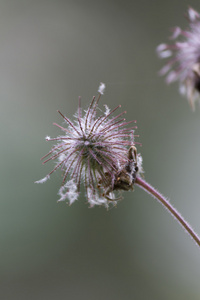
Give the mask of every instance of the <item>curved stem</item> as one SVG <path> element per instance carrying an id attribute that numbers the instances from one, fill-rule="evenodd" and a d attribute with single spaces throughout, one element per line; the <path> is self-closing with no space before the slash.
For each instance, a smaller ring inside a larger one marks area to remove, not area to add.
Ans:
<path id="1" fill-rule="evenodd" d="M 153 197 L 165 207 L 171 214 L 184 228 L 187 232 L 194 240 L 197 244 L 199 247 L 200 245 L 200 238 L 195 232 L 192 228 L 184 219 L 180 214 L 165 197 L 160 193 L 153 187 L 148 183 L 146 181 L 139 177 L 137 177 L 135 183 L 136 184 L 141 188 L 151 195 Z"/>

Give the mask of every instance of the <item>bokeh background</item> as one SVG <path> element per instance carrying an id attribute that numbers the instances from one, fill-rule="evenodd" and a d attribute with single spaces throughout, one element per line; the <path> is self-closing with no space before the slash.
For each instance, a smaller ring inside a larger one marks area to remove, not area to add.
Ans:
<path id="1" fill-rule="evenodd" d="M 170 28 L 178 25 L 184 28 L 188 25 L 184 16 L 189 5 L 200 11 L 200 1 L 168 0 L 97 1 L 93 0 L 0 0 L 0 127 L 1 135 L 0 160 L 1 164 L 0 239 L 0 289 L 1 299 L 51 300 L 56 299 L 95 299 L 180 300 L 200 300 L 200 250 L 173 218 L 152 198 L 137 187 L 134 192 L 126 193 L 117 207 L 107 211 L 103 206 L 89 209 L 83 194 L 77 202 L 70 207 L 63 202 L 57 203 L 57 194 L 61 181 L 61 172 L 57 172 L 44 185 L 38 185 L 33 182 L 43 177 L 53 168 L 52 162 L 42 167 L 40 159 L 51 148 L 51 143 L 44 140 L 45 135 L 56 136 L 61 132 L 51 123 L 63 123 L 56 109 L 71 117 L 77 111 L 78 95 L 82 95 L 82 103 L 86 108 L 101 82 L 105 82 L 107 87 L 101 105 L 106 103 L 112 108 L 120 103 L 127 112 L 127 120 L 137 119 L 141 145 L 138 150 L 143 156 L 146 180 L 159 189 L 179 210 L 200 234 L 200 199 L 199 195 L 200 163 L 200 108 L 192 112 L 186 100 L 178 94 L 178 85 L 167 86 L 162 78 L 158 78 L 158 72 L 164 63 L 157 58 L 154 48 L 170 36 Z"/>

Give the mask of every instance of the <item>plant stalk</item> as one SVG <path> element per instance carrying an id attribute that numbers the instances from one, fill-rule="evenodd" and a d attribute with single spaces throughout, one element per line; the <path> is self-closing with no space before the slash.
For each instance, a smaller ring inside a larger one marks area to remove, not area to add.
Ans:
<path id="1" fill-rule="evenodd" d="M 199 247 L 200 247 L 200 238 L 192 228 L 185 220 L 181 215 L 172 205 L 166 198 L 153 187 L 143 179 L 139 177 L 136 177 L 136 179 L 135 184 L 137 185 L 148 193 L 164 206 L 171 214 L 176 220 L 178 222 L 182 225 L 188 234 L 189 234 Z"/>

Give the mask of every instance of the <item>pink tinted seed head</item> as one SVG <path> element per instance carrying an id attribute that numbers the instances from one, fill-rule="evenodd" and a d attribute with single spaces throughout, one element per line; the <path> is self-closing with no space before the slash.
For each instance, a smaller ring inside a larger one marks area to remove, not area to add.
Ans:
<path id="1" fill-rule="evenodd" d="M 173 29 L 173 33 L 170 39 L 177 40 L 173 43 L 169 44 L 161 44 L 157 47 L 157 51 L 158 55 L 162 58 L 168 58 L 168 63 L 160 70 L 160 75 L 166 75 L 166 82 L 169 83 L 176 81 L 179 81 L 180 87 L 180 92 L 186 96 L 190 104 L 193 111 L 195 107 L 195 101 L 199 99 L 200 87 L 200 14 L 190 7 L 188 10 L 187 18 L 189 23 L 189 28 L 186 30 L 182 30 L 181 28 L 177 27 Z"/>
<path id="2" fill-rule="evenodd" d="M 55 123 L 54 124 L 62 130 L 64 134 L 55 138 L 46 137 L 46 141 L 52 141 L 56 142 L 50 152 L 45 155 L 42 159 L 44 164 L 51 160 L 56 160 L 56 165 L 52 171 L 44 178 L 35 182 L 42 183 L 48 180 L 51 174 L 59 168 L 61 168 L 63 175 L 62 185 L 59 191 L 60 201 L 68 199 L 69 205 L 78 199 L 81 183 L 85 185 L 86 196 L 90 206 L 99 205 L 104 204 L 107 208 L 110 203 L 116 204 L 117 199 L 115 193 L 116 187 L 122 172 L 128 164 L 132 166 L 128 176 L 139 174 L 142 170 L 142 159 L 139 154 L 135 157 L 130 159 L 128 156 L 128 149 L 134 145 L 134 130 L 137 126 L 127 127 L 130 123 L 134 123 L 137 121 L 126 122 L 123 116 L 126 112 L 122 112 L 115 116 L 112 116 L 116 110 L 121 107 L 120 105 L 110 111 L 106 105 L 105 113 L 98 115 L 97 113 L 101 111 L 98 107 L 99 100 L 105 89 L 105 84 L 101 83 L 98 91 L 99 93 L 97 100 L 94 96 L 87 110 L 83 111 L 81 107 L 81 99 L 79 98 L 78 110 L 73 121 L 68 118 L 58 111 L 65 123 L 63 127 Z M 136 160 L 138 156 L 138 164 L 136 170 Z"/>

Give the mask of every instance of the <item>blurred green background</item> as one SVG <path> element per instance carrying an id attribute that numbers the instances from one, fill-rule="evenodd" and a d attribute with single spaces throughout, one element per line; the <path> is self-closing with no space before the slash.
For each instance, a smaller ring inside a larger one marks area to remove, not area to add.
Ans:
<path id="1" fill-rule="evenodd" d="M 0 150 L 1 164 L 0 239 L 0 299 L 38 299 L 95 299 L 180 300 L 200 300 L 200 250 L 173 218 L 152 198 L 137 187 L 133 193 L 124 193 L 124 200 L 108 212 L 104 207 L 89 209 L 83 196 L 70 207 L 63 202 L 57 203 L 57 194 L 61 181 L 61 172 L 54 173 L 49 181 L 42 185 L 33 184 L 35 180 L 42 178 L 53 168 L 53 162 L 42 167 L 40 159 L 53 145 L 43 139 L 47 135 L 54 137 L 61 132 L 51 123 L 56 122 L 61 124 L 62 120 L 56 111 L 58 109 L 71 118 L 76 111 L 78 96 L 82 96 L 83 106 L 87 107 L 93 95 L 97 94 L 98 85 L 101 81 L 106 83 L 106 91 L 100 106 L 106 103 L 112 108 L 119 104 L 127 111 L 126 120 L 137 119 L 139 139 L 143 146 L 137 149 L 143 155 L 145 178 L 171 200 L 175 206 L 200 234 L 199 200 L 200 158 L 200 108 L 192 113 L 186 99 L 179 95 L 177 83 L 168 87 L 158 73 L 164 62 L 158 59 L 155 52 L 156 45 L 167 41 L 171 28 L 178 25 L 185 29 L 188 23 L 184 17 L 189 4 L 200 12 L 200 1 L 171 0 L 167 1 L 157 0 L 110 1 L 74 0 L 0 0 L 0 95 L 1 145 Z"/>

